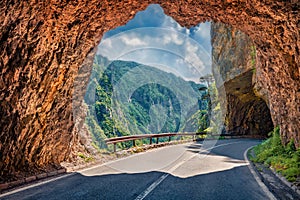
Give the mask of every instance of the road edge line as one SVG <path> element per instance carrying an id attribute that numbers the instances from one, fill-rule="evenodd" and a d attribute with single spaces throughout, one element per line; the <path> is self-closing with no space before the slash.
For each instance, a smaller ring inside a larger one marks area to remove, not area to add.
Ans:
<path id="1" fill-rule="evenodd" d="M 246 161 L 248 165 L 247 165 L 250 171 L 258 184 L 261 188 L 266 194 L 269 198 L 271 200 L 277 200 L 277 199 L 273 194 L 263 182 L 259 177 L 257 173 L 254 169 L 250 161 L 249 160 L 247 155 L 249 150 L 253 148 L 256 145 L 254 145 L 245 150 L 244 155 L 244 160 Z"/>
<path id="2" fill-rule="evenodd" d="M 31 185 L 26 186 L 10 191 L 6 192 L 2 194 L 0 194 L 0 198 L 10 195 L 26 190 L 32 188 L 48 183 L 64 178 L 75 175 L 77 173 L 72 172 L 71 173 L 63 175 L 58 177 L 52 178 L 51 179 L 42 181 L 43 182 L 34 183 Z"/>

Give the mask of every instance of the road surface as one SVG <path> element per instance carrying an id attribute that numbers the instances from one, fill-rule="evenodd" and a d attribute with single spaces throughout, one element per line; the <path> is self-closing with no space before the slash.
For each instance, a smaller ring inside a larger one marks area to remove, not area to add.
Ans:
<path id="1" fill-rule="evenodd" d="M 61 200 L 66 199 L 70 199 L 74 200 L 81 199 L 153 199 L 246 199 L 271 199 L 267 191 L 262 189 L 249 169 L 248 164 L 244 159 L 244 152 L 250 147 L 259 143 L 257 140 L 241 139 L 233 139 L 229 140 L 209 141 L 198 143 L 183 144 L 165 147 L 138 154 L 102 165 L 77 172 L 54 181 L 24 189 L 4 196 L 0 194 L 0 199 L 13 200 L 24 199 L 39 199 L 46 200 L 57 199 Z"/>

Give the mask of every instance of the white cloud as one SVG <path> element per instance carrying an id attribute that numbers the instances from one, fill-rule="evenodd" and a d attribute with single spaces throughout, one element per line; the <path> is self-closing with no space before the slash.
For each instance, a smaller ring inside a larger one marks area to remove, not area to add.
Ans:
<path id="1" fill-rule="evenodd" d="M 172 40 L 176 45 L 180 45 L 183 44 L 184 40 L 182 39 L 182 35 L 181 34 L 177 32 L 177 34 L 175 31 L 174 33 L 170 35 L 170 36 Z"/>
<path id="2" fill-rule="evenodd" d="M 184 62 L 183 59 L 179 58 L 181 59 L 176 59 L 176 61 L 175 61 L 177 65 L 181 65 L 185 63 Z"/>
<path id="3" fill-rule="evenodd" d="M 197 52 L 199 48 L 198 49 L 198 44 L 196 43 L 192 44 L 192 42 L 190 42 L 189 40 L 187 41 L 185 46 L 187 46 L 185 48 L 188 53 L 196 53 Z"/>
<path id="4" fill-rule="evenodd" d="M 126 45 L 131 46 L 141 46 L 149 44 L 147 43 L 144 41 L 143 41 L 141 37 L 137 37 L 134 33 L 133 35 L 124 35 L 121 37 L 121 41 L 125 43 Z"/>
<path id="5" fill-rule="evenodd" d="M 102 40 L 100 44 L 98 45 L 97 54 L 100 54 L 108 57 L 110 49 L 112 49 L 112 43 L 110 39 L 104 39 L 106 40 Z"/>
<path id="6" fill-rule="evenodd" d="M 210 24 L 208 23 L 202 23 L 204 24 L 199 24 L 199 25 L 195 27 L 195 34 L 203 38 L 204 39 L 206 39 L 210 40 Z"/>
<path id="7" fill-rule="evenodd" d="M 191 41 L 187 41 L 185 45 L 185 59 L 195 67 L 196 67 L 200 70 L 202 70 L 204 65 L 200 57 L 199 52 L 199 48 L 197 43 L 192 44 L 192 42 Z"/>
<path id="8" fill-rule="evenodd" d="M 182 37 L 182 34 L 178 32 L 174 32 L 172 31 L 171 33 L 167 34 L 165 34 L 162 40 L 162 41 L 164 45 L 170 44 L 174 43 L 172 44 L 178 45 L 182 45 L 184 41 Z"/>
<path id="9" fill-rule="evenodd" d="M 190 30 L 188 29 L 186 29 L 185 32 L 186 35 L 190 35 Z"/>
<path id="10" fill-rule="evenodd" d="M 210 72 L 210 61 L 211 63 L 209 44 L 210 46 L 210 23 L 201 24 L 191 30 L 181 26 L 169 16 L 164 15 L 160 15 L 159 19 L 161 24 L 154 27 L 151 24 L 158 25 L 150 20 L 149 16 L 146 19 L 151 26 L 139 27 L 141 28 L 135 26 L 136 24 L 141 25 L 143 24 L 142 16 L 139 15 L 140 19 L 137 19 L 136 22 L 129 23 L 132 27 L 127 29 L 123 27 L 119 32 L 117 31 L 109 37 L 103 37 L 106 39 L 99 45 L 98 53 L 111 59 L 116 59 L 129 60 L 145 64 L 149 64 L 153 63 L 156 67 L 160 66 L 162 70 L 172 72 L 177 75 L 180 74 L 182 78 L 193 80 L 196 80 L 200 76 Z M 158 13 L 163 12 L 161 8 L 152 7 L 152 12 L 158 12 Z M 147 10 L 143 13 L 151 16 L 154 14 L 150 15 Z"/>

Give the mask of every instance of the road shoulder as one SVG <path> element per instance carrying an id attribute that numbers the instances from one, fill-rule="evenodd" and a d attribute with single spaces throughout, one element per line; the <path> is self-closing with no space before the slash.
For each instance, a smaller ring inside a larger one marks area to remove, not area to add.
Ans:
<path id="1" fill-rule="evenodd" d="M 255 163 L 249 160 L 248 157 L 249 154 L 253 154 L 252 148 L 250 148 L 246 151 L 245 155 L 245 159 L 249 162 L 249 167 L 251 171 L 260 185 L 263 184 L 267 189 L 266 193 L 270 192 L 271 196 L 268 194 L 271 199 L 290 199 L 288 200 L 300 199 L 300 191 L 296 189 L 298 188 L 293 188 L 291 184 L 286 181 L 284 181 L 282 177 L 280 175 L 273 171 L 268 167 L 260 163 Z M 259 180 L 257 180 L 256 176 L 257 176 Z"/>

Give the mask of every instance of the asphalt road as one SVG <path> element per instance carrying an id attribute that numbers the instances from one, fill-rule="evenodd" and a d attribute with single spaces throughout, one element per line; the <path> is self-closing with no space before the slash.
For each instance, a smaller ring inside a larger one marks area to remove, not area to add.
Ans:
<path id="1" fill-rule="evenodd" d="M 88 169 L 69 175 L 60 179 L 28 188 L 22 190 L 5 196 L 1 195 L 0 199 L 15 200 L 22 199 L 31 199 L 56 200 L 71 199 L 73 200 L 82 199 L 178 199 L 254 199 L 264 200 L 270 198 L 267 194 L 260 186 L 249 169 L 248 164 L 244 159 L 244 153 L 246 149 L 260 142 L 256 140 L 240 139 L 233 139 L 231 140 L 220 140 L 216 143 L 212 141 L 198 143 L 184 144 L 156 149 L 147 152 L 134 155 L 126 158 Z"/>

